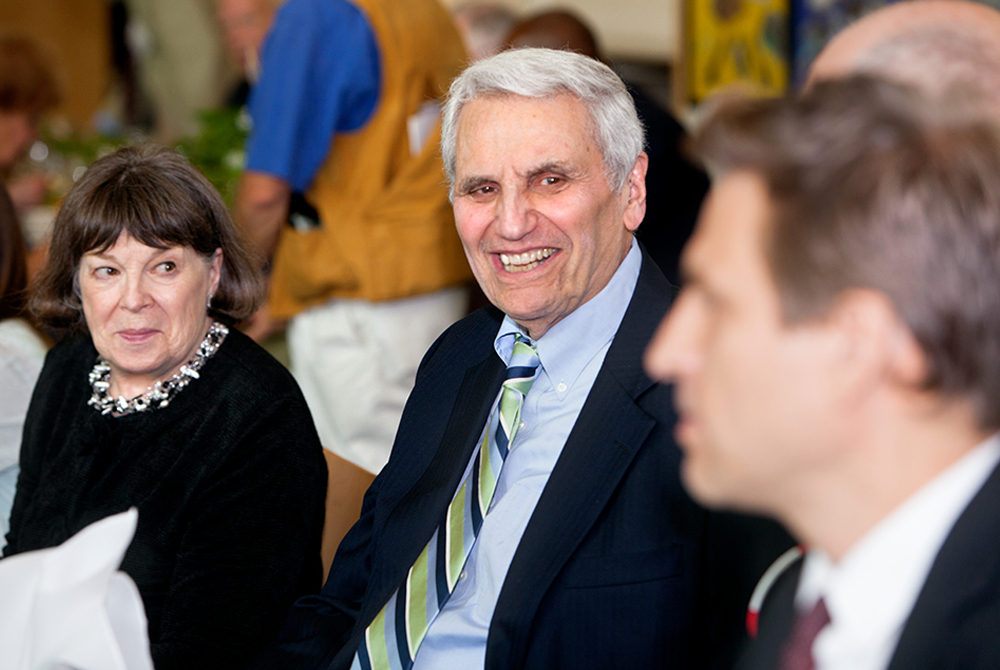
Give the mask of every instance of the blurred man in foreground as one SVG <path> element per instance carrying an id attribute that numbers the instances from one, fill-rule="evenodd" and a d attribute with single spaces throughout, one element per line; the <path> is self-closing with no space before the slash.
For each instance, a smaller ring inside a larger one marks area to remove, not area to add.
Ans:
<path id="1" fill-rule="evenodd" d="M 748 102 L 722 108 L 701 133 L 695 146 L 716 180 L 685 258 L 686 287 L 647 351 L 646 364 L 651 376 L 676 383 L 677 434 L 685 453 L 682 473 L 689 489 L 702 503 L 767 513 L 778 518 L 809 547 L 806 559 L 779 579 L 761 613 L 759 641 L 744 660 L 745 668 L 1000 668 L 1000 514 L 1000 438 L 1000 291 L 1000 134 L 982 115 L 981 100 L 955 90 L 947 103 L 872 78 L 817 83 L 802 99 Z"/>

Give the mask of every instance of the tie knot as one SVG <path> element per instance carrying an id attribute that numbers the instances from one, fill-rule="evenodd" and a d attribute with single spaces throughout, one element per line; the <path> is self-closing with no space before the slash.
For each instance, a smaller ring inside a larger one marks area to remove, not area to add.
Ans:
<path id="1" fill-rule="evenodd" d="M 519 387 L 525 384 L 529 387 L 537 375 L 540 362 L 536 348 L 530 340 L 519 334 L 515 336 L 515 341 L 511 357 L 507 368 L 505 385 L 509 386 L 513 384 Z M 526 394 L 526 388 L 521 392 Z"/>

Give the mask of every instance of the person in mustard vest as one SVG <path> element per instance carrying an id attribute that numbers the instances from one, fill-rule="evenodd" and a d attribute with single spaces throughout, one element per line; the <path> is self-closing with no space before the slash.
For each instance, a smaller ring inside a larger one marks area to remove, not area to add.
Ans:
<path id="1" fill-rule="evenodd" d="M 330 480 L 324 554 L 328 565 L 339 539 L 359 514 L 362 493 L 386 461 L 420 358 L 440 333 L 467 310 L 466 282 L 472 277 L 455 229 L 439 152 L 439 100 L 467 57 L 448 13 L 434 0 L 288 0 L 278 8 L 261 50 L 259 76 L 247 103 L 253 124 L 236 205 L 237 220 L 271 265 L 267 318 L 260 314 L 252 332 L 266 331 L 263 321 L 286 322 L 291 368 L 307 398 L 328 457 Z"/>

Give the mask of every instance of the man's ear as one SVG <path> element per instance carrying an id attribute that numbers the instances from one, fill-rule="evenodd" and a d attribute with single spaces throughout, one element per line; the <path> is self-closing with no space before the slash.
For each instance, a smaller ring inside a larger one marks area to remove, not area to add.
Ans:
<path id="1" fill-rule="evenodd" d="M 926 379 L 927 369 L 926 355 L 907 325 L 902 321 L 888 297 L 881 292 L 870 289 L 849 289 L 837 297 L 826 318 L 829 324 L 837 329 L 842 339 L 837 362 L 841 367 L 845 383 L 889 383 L 913 389 L 920 388 Z"/>
<path id="2" fill-rule="evenodd" d="M 624 213 L 624 223 L 626 228 L 632 232 L 636 231 L 645 216 L 646 206 L 646 186 L 645 179 L 648 166 L 648 155 L 642 151 L 637 158 L 627 178 L 625 186 L 628 194 L 628 200 Z"/>

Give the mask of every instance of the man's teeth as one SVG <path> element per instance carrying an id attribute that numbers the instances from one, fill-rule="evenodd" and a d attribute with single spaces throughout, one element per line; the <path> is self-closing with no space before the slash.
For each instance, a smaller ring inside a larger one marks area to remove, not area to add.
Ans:
<path id="1" fill-rule="evenodd" d="M 525 272 L 533 269 L 538 266 L 541 262 L 553 254 L 555 250 L 551 248 L 545 248 L 519 254 L 500 254 L 500 258 L 505 270 L 509 272 Z"/>

